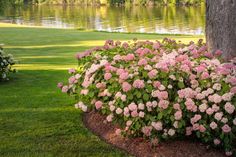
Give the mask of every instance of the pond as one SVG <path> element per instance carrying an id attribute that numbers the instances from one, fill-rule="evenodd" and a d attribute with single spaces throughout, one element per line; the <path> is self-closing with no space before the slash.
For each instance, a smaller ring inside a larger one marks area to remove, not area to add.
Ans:
<path id="1" fill-rule="evenodd" d="M 4 22 L 18 24 L 52 27 L 53 28 L 75 28 L 80 29 L 104 31 L 115 32 L 132 32 L 170 34 L 204 34 L 205 26 L 205 6 L 185 7 L 170 6 L 148 7 L 141 6 L 125 7 L 99 6 L 101 7 L 83 6 L 53 6 L 43 5 L 41 6 L 36 6 L 10 7 L 0 9 L 0 22 Z"/>

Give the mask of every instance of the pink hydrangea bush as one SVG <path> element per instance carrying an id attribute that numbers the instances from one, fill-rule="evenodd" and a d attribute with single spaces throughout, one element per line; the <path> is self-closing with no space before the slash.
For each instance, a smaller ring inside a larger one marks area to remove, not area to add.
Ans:
<path id="1" fill-rule="evenodd" d="M 190 137 L 196 138 L 205 143 L 211 144 L 216 147 L 222 148 L 226 151 L 226 155 L 233 155 L 236 145 L 236 86 L 236 66 L 231 62 L 223 62 L 220 50 L 213 54 L 207 51 L 207 48 L 201 39 L 198 43 L 191 42 L 188 44 L 178 43 L 174 40 L 169 39 L 165 39 L 161 42 L 157 41 L 135 41 L 130 43 L 108 40 L 104 46 L 91 49 L 76 55 L 79 62 L 78 69 L 69 69 L 71 76 L 68 81 L 68 84 L 59 83 L 58 86 L 63 92 L 75 96 L 78 103 L 74 106 L 85 112 L 94 109 L 107 116 L 106 121 L 120 124 L 122 129 L 116 132 L 126 136 L 138 137 L 142 136 L 159 142 L 171 139 Z"/>

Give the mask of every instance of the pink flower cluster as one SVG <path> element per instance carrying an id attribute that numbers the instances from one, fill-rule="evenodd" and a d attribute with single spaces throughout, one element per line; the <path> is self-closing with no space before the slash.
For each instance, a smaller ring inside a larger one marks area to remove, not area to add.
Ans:
<path id="1" fill-rule="evenodd" d="M 122 87 L 123 91 L 126 92 L 130 91 L 132 88 L 132 86 L 127 82 L 123 82 Z"/>
<path id="2" fill-rule="evenodd" d="M 133 87 L 139 89 L 141 89 L 145 87 L 145 85 L 144 80 L 138 80 L 140 79 L 136 80 L 133 82 Z"/>

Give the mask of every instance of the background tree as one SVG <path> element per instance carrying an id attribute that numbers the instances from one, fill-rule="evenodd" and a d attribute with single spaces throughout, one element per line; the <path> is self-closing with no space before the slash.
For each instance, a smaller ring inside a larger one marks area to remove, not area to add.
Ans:
<path id="1" fill-rule="evenodd" d="M 213 52 L 218 49 L 222 50 L 223 52 L 223 56 L 227 59 L 231 59 L 236 56 L 236 0 L 206 0 L 206 38 L 208 47 L 211 52 Z"/>

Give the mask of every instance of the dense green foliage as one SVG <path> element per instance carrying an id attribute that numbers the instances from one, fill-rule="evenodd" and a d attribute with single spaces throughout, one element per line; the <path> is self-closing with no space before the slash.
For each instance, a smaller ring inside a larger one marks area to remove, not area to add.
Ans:
<path id="1" fill-rule="evenodd" d="M 198 4 L 205 1 L 201 0 L 2 0 L 0 3 L 21 4 L 31 3 L 36 4 L 44 3 L 57 4 L 120 4 L 143 5 L 147 5 L 166 4 L 176 4 L 189 5 Z"/>
<path id="2" fill-rule="evenodd" d="M 0 83 L 0 133 L 1 137 L 0 148 L 0 156 L 9 157 L 13 157 L 17 156 L 21 157 L 70 156 L 76 156 L 80 157 L 89 156 L 118 157 L 127 155 L 109 146 L 103 142 L 86 129 L 83 124 L 81 118 L 82 115 L 80 111 L 74 109 L 73 104 L 76 102 L 56 89 L 56 83 L 63 80 L 66 81 L 66 68 L 75 66 L 77 63 L 73 57 L 76 52 L 81 52 L 92 46 L 101 45 L 103 41 L 110 38 L 124 40 L 130 40 L 136 37 L 139 39 L 160 39 L 165 36 L 161 35 L 129 34 L 112 33 L 90 32 L 85 32 L 74 30 L 51 29 L 35 28 L 14 28 L 8 24 L 0 24 L 0 35 L 1 33 L 0 43 L 4 43 L 5 50 L 12 53 L 19 62 L 16 68 L 20 71 L 13 76 L 12 80 L 4 84 Z M 192 36 L 174 36 L 179 40 L 194 40 Z M 199 36 L 194 37 L 196 40 Z"/>

